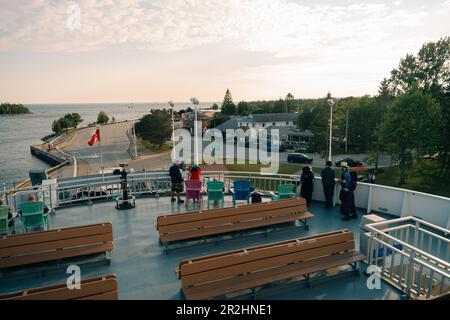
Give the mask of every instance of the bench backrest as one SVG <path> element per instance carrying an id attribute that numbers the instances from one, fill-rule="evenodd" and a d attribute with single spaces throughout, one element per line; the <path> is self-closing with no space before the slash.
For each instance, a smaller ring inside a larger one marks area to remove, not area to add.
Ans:
<path id="1" fill-rule="evenodd" d="M 305 199 L 294 198 L 286 200 L 273 202 L 265 202 L 240 206 L 209 210 L 200 212 L 176 214 L 165 216 L 159 216 L 157 219 L 157 228 L 160 234 L 179 232 L 186 230 L 192 230 L 203 227 L 214 226 L 243 221 L 248 221 L 254 219 L 261 219 L 267 217 L 273 217 L 279 215 L 290 214 L 296 212 L 307 212 L 307 208 Z"/>
<path id="2" fill-rule="evenodd" d="M 39 262 L 55 260 L 109 251 L 113 249 L 113 244 L 112 223 L 102 223 L 98 224 L 66 228 L 8 236 L 0 237 L 0 268 L 29 264 Z"/>
<path id="3" fill-rule="evenodd" d="M 62 284 L 39 288 L 35 289 L 31 289 L 15 293 L 0 296 L 0 300 L 118 300 L 117 278 L 114 274 L 105 276 L 82 280 L 80 289 L 76 289 L 72 290 L 68 289 L 66 283 Z"/>
<path id="4" fill-rule="evenodd" d="M 274 243 L 250 248 L 185 260 L 179 264 L 178 275 L 182 282 L 183 288 L 190 286 L 237 276 L 244 273 L 255 272 L 283 266 L 290 264 L 348 251 L 355 249 L 353 233 L 347 230 L 339 231 Z"/>

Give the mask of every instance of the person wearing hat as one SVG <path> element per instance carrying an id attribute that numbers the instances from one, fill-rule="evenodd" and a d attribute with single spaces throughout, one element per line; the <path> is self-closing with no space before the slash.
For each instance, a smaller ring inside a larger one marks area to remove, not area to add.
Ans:
<path id="1" fill-rule="evenodd" d="M 196 181 L 200 181 L 201 169 L 197 164 L 193 164 L 192 167 L 189 168 L 190 180 Z"/>
<path id="2" fill-rule="evenodd" d="M 176 161 L 170 168 L 169 170 L 169 174 L 171 179 L 171 192 L 172 190 L 171 202 L 177 201 L 176 200 L 174 196 L 176 195 L 178 203 L 183 203 L 184 201 L 180 199 L 180 195 L 183 190 L 183 177 L 180 170 L 181 165 L 180 162 Z"/>
<path id="3" fill-rule="evenodd" d="M 340 198 L 341 202 L 340 211 L 345 217 L 341 220 L 347 221 L 353 218 L 357 218 L 356 211 L 356 207 L 354 201 L 354 184 L 351 176 L 348 169 L 348 165 L 346 162 L 342 162 L 341 165 L 342 174 L 341 177 L 341 182 L 342 188 L 340 194 Z"/>

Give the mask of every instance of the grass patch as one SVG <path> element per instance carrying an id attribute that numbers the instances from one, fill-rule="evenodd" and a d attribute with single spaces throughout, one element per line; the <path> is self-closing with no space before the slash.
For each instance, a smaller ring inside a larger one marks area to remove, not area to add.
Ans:
<path id="1" fill-rule="evenodd" d="M 270 166 L 263 165 L 259 164 L 225 164 L 226 168 L 230 171 L 252 172 L 259 173 L 260 173 L 261 168 L 269 168 Z M 279 166 L 278 174 L 294 174 L 296 173 L 303 168 L 303 165 L 299 165 L 291 164 L 280 163 Z"/>
<path id="2" fill-rule="evenodd" d="M 378 184 L 401 188 L 448 197 L 450 197 L 450 181 L 447 179 L 443 179 L 439 174 L 439 163 L 436 161 L 430 161 L 424 160 L 413 164 L 411 168 L 407 169 L 406 176 L 406 183 L 401 185 L 399 183 L 399 168 L 396 166 L 387 168 L 383 168 L 384 172 L 376 174 L 376 184 Z"/>
<path id="3" fill-rule="evenodd" d="M 146 140 L 142 139 L 140 139 L 141 142 L 144 147 L 151 151 L 155 153 L 164 153 L 171 150 L 173 148 L 169 145 L 165 144 L 160 148 L 156 145 Z"/>

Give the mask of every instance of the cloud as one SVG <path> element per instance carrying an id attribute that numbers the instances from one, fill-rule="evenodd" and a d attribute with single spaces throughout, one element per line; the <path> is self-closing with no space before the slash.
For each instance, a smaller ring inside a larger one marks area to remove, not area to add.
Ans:
<path id="1" fill-rule="evenodd" d="M 266 51 L 282 56 L 289 56 L 314 52 L 331 48 L 344 48 L 348 49 L 380 41 L 399 27 L 414 27 L 422 24 L 428 13 L 411 11 L 387 4 L 355 2 L 346 6 L 319 4 L 305 5 L 284 0 L 208 0 L 155 0 L 151 1 L 131 0 L 107 0 L 53 1 L 49 0 L 19 1 L 5 0 L 0 18 L 0 51 L 18 50 L 52 52 L 62 52 L 95 51 L 117 46 L 125 48 L 166 52 L 190 49 L 210 44 L 225 43 L 250 51 Z M 68 6 L 79 5 L 81 16 L 81 30 L 70 30 L 67 25 L 69 19 Z"/>

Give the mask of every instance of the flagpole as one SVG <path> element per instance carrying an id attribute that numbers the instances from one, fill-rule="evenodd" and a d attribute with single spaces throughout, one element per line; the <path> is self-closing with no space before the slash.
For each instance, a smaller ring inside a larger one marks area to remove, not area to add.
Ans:
<path id="1" fill-rule="evenodd" d="M 99 144 L 99 149 L 101 164 L 101 169 L 102 179 L 104 179 L 104 172 L 103 157 L 101 145 L 101 140 L 100 127 L 98 124 L 97 128 L 99 131 L 99 137 L 100 135 Z"/>

